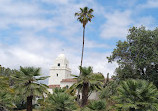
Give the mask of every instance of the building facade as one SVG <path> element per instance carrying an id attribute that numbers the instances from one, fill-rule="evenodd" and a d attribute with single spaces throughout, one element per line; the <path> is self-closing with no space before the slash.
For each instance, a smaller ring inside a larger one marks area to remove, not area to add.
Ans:
<path id="1" fill-rule="evenodd" d="M 52 94 L 52 88 L 59 87 L 63 88 L 63 87 L 67 86 L 71 87 L 70 86 L 76 82 L 76 80 L 71 77 L 71 69 L 69 67 L 69 62 L 66 58 L 64 54 L 60 54 L 55 60 L 53 65 L 50 69 L 50 75 L 48 84 L 49 88 L 49 90 Z"/>
<path id="2" fill-rule="evenodd" d="M 67 86 L 70 87 L 76 82 L 77 82 L 75 78 L 74 80 L 71 76 L 71 69 L 69 67 L 69 62 L 66 58 L 64 54 L 60 54 L 55 60 L 53 65 L 50 69 L 50 75 L 48 84 L 49 88 L 48 90 L 51 94 L 52 92 L 53 94 L 52 89 L 58 87 L 62 88 Z M 90 95 L 89 99 L 97 99 L 98 97 L 98 93 L 94 92 Z"/>

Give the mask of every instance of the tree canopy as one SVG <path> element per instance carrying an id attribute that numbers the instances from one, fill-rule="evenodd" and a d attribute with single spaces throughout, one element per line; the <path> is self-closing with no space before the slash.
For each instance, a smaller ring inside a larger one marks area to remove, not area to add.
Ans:
<path id="1" fill-rule="evenodd" d="M 135 80 L 131 79 L 129 80 L 123 81 L 117 89 L 117 95 L 113 98 L 116 102 L 115 106 L 117 109 L 121 109 L 121 111 L 123 110 L 127 111 L 158 111 L 158 101 L 157 96 L 158 98 L 158 92 L 157 88 L 153 84 L 148 82 L 144 80 Z"/>
<path id="2" fill-rule="evenodd" d="M 142 25 L 140 28 L 134 27 L 129 29 L 129 33 L 126 40 L 122 42 L 123 41 L 118 41 L 116 47 L 113 51 L 111 56 L 109 57 L 107 57 L 109 62 L 118 61 L 116 62 L 120 65 L 119 66 L 116 70 L 117 79 L 118 77 L 120 80 L 124 80 L 130 78 L 137 79 L 135 78 L 144 79 L 153 82 L 158 88 L 158 28 L 157 28 L 153 30 L 148 30 L 144 27 Z"/>
<path id="3" fill-rule="evenodd" d="M 20 67 L 20 73 L 15 77 L 17 81 L 16 86 L 15 84 L 14 88 L 17 94 L 24 95 L 25 95 L 25 98 L 27 98 L 27 111 L 32 111 L 32 100 L 36 97 L 44 97 L 44 94 L 48 93 L 47 89 L 48 87 L 47 85 L 43 84 L 40 82 L 38 81 L 44 80 L 48 78 L 48 76 L 43 77 L 39 77 L 41 76 L 41 70 L 40 68 L 28 67 Z"/>

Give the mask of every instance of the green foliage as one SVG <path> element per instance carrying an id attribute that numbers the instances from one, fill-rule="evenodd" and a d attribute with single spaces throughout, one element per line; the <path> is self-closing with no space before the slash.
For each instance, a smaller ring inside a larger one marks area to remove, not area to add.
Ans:
<path id="1" fill-rule="evenodd" d="M 16 84 L 14 86 L 15 91 L 16 95 L 20 95 L 19 96 L 23 98 L 22 99 L 20 98 L 16 98 L 15 104 L 16 103 L 20 104 L 19 103 L 23 105 L 25 105 L 26 100 L 27 98 L 27 110 L 30 111 L 32 110 L 32 102 L 33 98 L 35 100 L 36 97 L 43 97 L 44 99 L 44 94 L 48 93 L 47 89 L 48 87 L 47 85 L 43 84 L 39 81 L 44 80 L 49 77 L 40 77 L 41 73 L 40 75 L 40 68 L 28 67 L 20 67 L 20 72 L 15 75 L 14 78 L 16 80 Z M 14 96 L 16 97 L 18 97 L 16 96 Z"/>
<path id="2" fill-rule="evenodd" d="M 75 16 L 78 16 L 78 19 L 77 20 L 81 22 L 83 25 L 84 28 L 88 22 L 88 21 L 91 22 L 91 19 L 95 16 L 92 15 L 93 9 L 90 9 L 87 7 L 82 8 L 84 9 L 80 8 L 80 12 L 79 13 L 75 13 Z"/>
<path id="3" fill-rule="evenodd" d="M 15 92 L 14 97 L 14 101 L 13 101 L 16 107 L 13 109 L 19 110 L 26 109 L 26 99 L 25 95 L 20 95 Z"/>
<path id="4" fill-rule="evenodd" d="M 92 67 L 80 67 L 81 73 L 81 75 L 79 76 L 75 75 L 71 75 L 75 77 L 74 79 L 78 79 L 79 80 L 78 82 L 73 84 L 70 88 L 71 90 L 80 89 L 78 88 L 82 89 L 83 88 L 83 84 L 85 83 L 89 83 L 89 93 L 91 93 L 91 91 L 97 91 L 101 90 L 103 86 L 104 76 L 100 73 L 93 73 L 93 71 Z"/>
<path id="5" fill-rule="evenodd" d="M 100 92 L 100 96 L 99 94 L 100 99 L 106 99 L 106 100 L 110 98 L 112 96 L 116 94 L 117 89 L 116 88 L 118 87 L 119 83 L 120 82 L 116 80 L 112 80 L 108 82 L 104 88 L 103 87 L 101 91 Z"/>
<path id="6" fill-rule="evenodd" d="M 21 73 L 17 70 L 13 70 L 9 68 L 1 67 L 0 65 L 0 85 L 1 83 L 0 88 L 1 92 L 0 93 L 2 99 L 3 97 L 3 101 L 1 98 L 1 102 L 2 100 L 4 104 L 5 102 L 5 105 L 9 105 L 10 107 L 7 106 L 8 109 L 13 108 L 13 104 L 15 105 L 14 108 L 15 109 L 24 109 L 26 108 L 25 105 L 26 107 L 25 103 L 27 103 L 23 101 L 25 100 L 24 97 L 25 99 L 24 95 L 20 95 L 16 94 L 16 90 L 15 92 L 14 87 L 15 83 L 16 85 L 17 79 L 15 79 L 15 75 L 16 77 L 18 73 Z"/>
<path id="7" fill-rule="evenodd" d="M 7 92 L 5 92 L 1 91 L 0 94 L 0 111 L 3 111 L 5 109 L 6 110 L 7 109 L 11 109 L 15 107 L 13 103 L 13 95 L 14 97 L 13 93 Z"/>
<path id="8" fill-rule="evenodd" d="M 3 67 L 0 66 L 0 110 L 5 110 L 10 109 L 15 107 L 13 103 L 14 91 L 10 86 L 10 81 L 9 77 L 10 73 L 11 70 L 9 68 L 7 69 Z"/>
<path id="9" fill-rule="evenodd" d="M 148 80 L 152 82 L 158 87 L 158 28 L 157 28 L 154 30 L 146 30 L 143 26 L 139 28 L 134 27 L 130 29 L 129 30 L 129 35 L 127 36 L 127 40 L 123 42 L 122 41 L 118 41 L 117 46 L 112 53 L 113 54 L 109 57 L 107 57 L 110 63 L 111 62 L 116 60 L 119 65 L 119 66 L 116 70 L 117 77 L 122 80 L 124 80 L 130 78 L 136 79 L 136 78 Z"/>
<path id="10" fill-rule="evenodd" d="M 80 67 L 81 74 L 79 76 L 73 75 L 78 81 L 78 82 L 73 84 L 70 88 L 71 92 L 72 92 L 77 89 L 81 89 L 82 93 L 82 103 L 85 103 L 81 105 L 86 105 L 88 100 L 88 98 L 93 91 L 97 91 L 101 90 L 103 86 L 104 76 L 100 73 L 93 73 L 93 71 L 92 67 Z"/>
<path id="11" fill-rule="evenodd" d="M 9 109 L 14 108 L 12 107 L 16 107 L 13 105 L 13 95 L 14 97 L 13 93 L 14 95 L 14 90 L 13 89 L 9 87 L 9 79 L 7 77 L 1 76 L 0 77 L 0 110 Z"/>
<path id="12" fill-rule="evenodd" d="M 57 88 L 56 87 L 53 91 L 53 94 L 48 94 L 48 97 L 44 100 L 46 101 L 40 102 L 42 103 L 41 106 L 42 106 L 41 109 L 43 111 L 72 111 L 77 109 L 77 106 L 74 100 L 74 97 L 66 93 L 63 89 Z"/>
<path id="13" fill-rule="evenodd" d="M 111 98 L 112 96 L 116 95 L 118 84 L 119 86 L 119 81 L 115 80 L 112 80 L 107 82 L 106 81 L 105 85 L 99 93 L 100 93 L 99 96 L 100 100 L 102 100 L 106 101 L 106 110 L 111 111 L 110 108 L 111 110 L 111 106 L 113 106 L 115 101 Z"/>
<path id="14" fill-rule="evenodd" d="M 0 90 L 3 91 L 8 91 L 9 85 L 9 79 L 8 78 L 4 76 L 0 76 L 0 82 L 1 86 L 0 84 Z"/>
<path id="15" fill-rule="evenodd" d="M 40 68 L 28 67 L 22 68 L 24 67 L 20 67 L 20 73 L 15 76 L 15 78 L 17 81 L 16 85 L 14 87 L 16 91 L 16 93 L 21 95 L 25 95 L 25 97 L 32 96 L 36 97 L 37 95 L 37 97 L 42 96 L 42 98 L 44 93 L 48 93 L 47 89 L 48 87 L 47 85 L 43 84 L 40 82 L 39 81 L 47 78 L 49 77 L 40 77 L 41 73 L 40 75 Z"/>
<path id="16" fill-rule="evenodd" d="M 7 68 L 0 66 L 0 76 L 3 76 L 8 78 L 8 80 L 9 86 L 13 86 L 15 82 L 14 78 L 13 77 L 15 74 L 19 72 L 18 70 Z"/>
<path id="17" fill-rule="evenodd" d="M 64 93 L 66 90 L 67 89 L 61 88 L 54 88 L 53 90 L 53 94 Z"/>
<path id="18" fill-rule="evenodd" d="M 88 107 L 87 111 L 89 108 L 89 111 L 106 111 L 106 106 L 105 101 L 101 100 L 93 100 L 92 102 L 91 100 L 87 106 Z"/>
<path id="19" fill-rule="evenodd" d="M 26 108 L 26 98 L 30 95 L 34 97 L 34 99 L 37 97 L 43 96 L 43 94 L 48 92 L 47 89 L 48 87 L 44 84 L 40 83 L 39 81 L 47 78 L 49 77 L 40 77 L 40 68 L 27 67 L 27 68 L 20 67 L 20 71 L 16 70 L 12 70 L 8 68 L 5 68 L 0 66 L 0 102 L 0 110 L 4 109 L 8 109 L 11 110 L 11 108 L 18 109 L 22 109 Z"/>
<path id="20" fill-rule="evenodd" d="M 117 108 L 115 109 L 126 111 L 158 111 L 158 89 L 153 84 L 148 82 L 144 80 L 126 80 L 128 81 L 123 81 L 120 85 L 117 90 L 117 95 L 113 97 L 114 101 L 116 101 L 115 107 Z"/>

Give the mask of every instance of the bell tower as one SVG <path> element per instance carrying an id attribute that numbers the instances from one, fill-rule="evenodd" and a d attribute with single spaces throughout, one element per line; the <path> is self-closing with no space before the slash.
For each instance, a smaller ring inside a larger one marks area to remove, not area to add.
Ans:
<path id="1" fill-rule="evenodd" d="M 50 75 L 48 85 L 50 86 L 54 86 L 52 85 L 57 86 L 61 87 L 60 86 L 60 83 L 62 80 L 63 79 L 69 78 L 71 73 L 71 69 L 69 67 L 69 63 L 64 54 L 60 54 L 55 60 L 54 64 L 53 65 L 50 69 Z"/>

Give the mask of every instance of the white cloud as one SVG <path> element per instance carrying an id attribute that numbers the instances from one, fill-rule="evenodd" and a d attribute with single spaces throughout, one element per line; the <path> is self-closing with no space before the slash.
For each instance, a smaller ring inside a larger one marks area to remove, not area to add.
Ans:
<path id="1" fill-rule="evenodd" d="M 41 0 L 41 1 L 53 6 L 55 3 L 55 7 L 49 9 L 49 10 L 42 8 L 37 0 L 33 0 L 34 2 L 29 3 L 20 1 L 14 2 L 11 0 L 0 0 L 0 14 L 3 14 L 0 18 L 0 25 L 0 29 L 10 28 L 11 25 L 14 25 L 20 28 L 20 30 L 14 32 L 17 34 L 19 41 L 17 44 L 12 45 L 8 44 L 5 45 L 1 43 L 0 48 L 0 64 L 6 67 L 14 68 L 18 69 L 20 65 L 25 66 L 31 66 L 42 67 L 43 73 L 48 76 L 49 72 L 49 69 L 53 63 L 54 60 L 61 51 L 63 49 L 65 49 L 65 53 L 70 62 L 71 69 L 73 74 L 79 74 L 78 66 L 80 65 L 80 59 L 82 44 L 82 25 L 78 22 L 74 16 L 74 13 L 78 11 L 80 7 L 88 6 L 89 8 L 93 8 L 95 16 L 99 15 L 100 16 L 104 15 L 105 22 L 101 28 L 101 37 L 105 38 L 105 39 L 114 37 L 121 38 L 125 37 L 130 24 L 136 24 L 136 21 L 139 22 L 143 21 L 148 24 L 150 24 L 149 20 L 153 20 L 152 17 L 146 18 L 146 17 L 139 19 L 141 21 L 131 19 L 132 12 L 131 10 L 119 11 L 114 10 L 113 12 L 107 12 L 107 9 L 93 0 L 80 1 L 78 4 L 71 0 Z M 95 72 L 102 72 L 105 76 L 108 72 L 112 75 L 117 65 L 116 63 L 111 64 L 107 62 L 106 56 L 108 56 L 111 54 L 108 52 L 98 52 L 94 50 L 89 51 L 89 49 L 93 49 L 97 48 L 106 49 L 111 48 L 111 46 L 104 44 L 99 43 L 99 41 L 89 40 L 87 32 L 86 33 L 86 40 L 83 66 L 93 66 Z M 46 35 L 49 31 L 49 37 L 43 37 L 44 34 L 40 34 L 37 32 L 42 30 L 46 30 Z M 63 36 L 58 40 L 58 35 Z M 94 28 L 89 25 L 92 30 Z M 69 45 L 66 41 L 70 41 Z"/>
<path id="2" fill-rule="evenodd" d="M 29 3 L 23 1 L 19 1 L 15 2 L 11 0 L 1 0 L 0 3 L 0 15 L 1 13 L 0 21 L 4 21 L 2 22 L 0 22 L 0 29 L 6 29 L 10 28 L 11 25 L 18 27 L 25 30 L 30 30 L 36 32 L 46 28 L 49 30 L 47 31 L 54 32 L 56 30 L 55 28 L 58 24 L 54 21 L 51 19 L 46 19 L 47 14 L 51 15 L 56 12 L 53 10 L 49 10 L 51 11 L 45 10 L 46 9 L 40 7 L 39 3 L 35 2 L 32 1 L 31 3 L 27 2 Z"/>
<path id="3" fill-rule="evenodd" d="M 85 42 L 85 47 L 88 48 L 103 48 L 106 49 L 114 47 L 106 44 L 96 43 L 96 41 L 94 41 L 86 39 Z"/>
<path id="4" fill-rule="evenodd" d="M 143 17 L 142 17 L 136 20 L 135 22 L 135 26 L 138 27 L 142 26 L 142 25 L 146 27 L 148 29 L 154 29 L 155 27 L 155 18 L 154 18 L 151 16 L 145 16 Z"/>
<path id="5" fill-rule="evenodd" d="M 64 5 L 69 3 L 71 1 L 69 0 L 40 0 L 46 3 L 59 4 L 64 4 Z"/>
<path id="6" fill-rule="evenodd" d="M 141 9 L 150 8 L 158 8 L 158 0 L 147 0 L 147 2 L 143 4 L 138 5 L 138 8 L 143 8 Z"/>
<path id="7" fill-rule="evenodd" d="M 40 9 L 36 6 L 38 5 L 32 4 L 31 4 L 20 2 L 15 2 L 11 0 L 1 0 L 0 3 L 0 11 L 1 9 L 0 13 L 11 17 L 12 16 L 17 17 L 17 16 L 19 17 L 24 16 L 26 17 L 31 15 L 34 16 L 40 13 L 40 11 L 37 11 Z"/>
<path id="8" fill-rule="evenodd" d="M 50 41 L 50 40 L 43 37 L 36 37 L 32 36 L 30 37 L 21 39 L 20 42 L 20 44 L 16 45 L 8 46 L 0 45 L 0 51 L 1 59 L 0 57 L 1 65 L 7 67 L 14 68 L 18 69 L 20 65 L 21 66 L 30 66 L 41 67 L 43 71 L 44 75 L 49 75 L 49 70 L 55 59 L 60 52 L 61 54 L 61 51 L 60 51 L 63 47 L 65 48 L 66 54 L 67 57 L 70 62 L 70 64 L 72 71 L 73 74 L 78 74 L 79 72 L 78 67 L 80 63 L 80 54 L 77 54 L 81 52 L 78 47 L 76 54 L 76 48 L 72 47 L 65 47 L 64 46 L 64 44 L 63 44 L 57 40 L 54 40 Z M 108 64 L 106 58 L 109 54 L 104 54 L 92 52 L 85 52 L 84 57 L 84 61 L 83 65 L 86 66 L 93 66 L 95 72 L 101 72 L 106 75 L 109 72 L 111 76 L 116 66 L 116 64 Z"/>
<path id="9" fill-rule="evenodd" d="M 114 62 L 113 64 L 109 63 L 108 62 L 106 58 L 106 57 L 110 55 L 112 53 L 92 53 L 94 52 L 87 54 L 92 56 L 87 57 L 89 56 L 87 56 L 85 57 L 84 62 L 85 66 L 93 66 L 94 71 L 97 72 L 102 72 L 106 78 L 106 74 L 109 73 L 111 77 L 112 74 L 113 76 L 114 71 L 117 66 L 118 65 Z"/>
<path id="10" fill-rule="evenodd" d="M 128 30 L 129 25 L 133 22 L 130 17 L 131 16 L 131 12 L 129 11 L 122 11 L 124 12 L 118 11 L 116 11 L 112 13 L 108 13 L 104 15 L 106 19 L 106 22 L 102 25 L 101 30 L 102 30 L 101 33 L 101 37 L 106 38 L 125 38 Z"/>
<path id="11" fill-rule="evenodd" d="M 118 2 L 117 3 L 121 6 L 131 8 L 135 6 L 138 1 L 139 3 L 139 0 L 118 0 Z"/>

